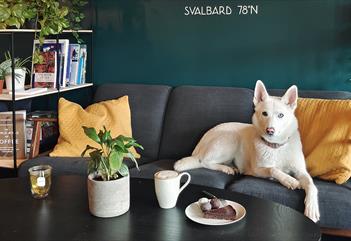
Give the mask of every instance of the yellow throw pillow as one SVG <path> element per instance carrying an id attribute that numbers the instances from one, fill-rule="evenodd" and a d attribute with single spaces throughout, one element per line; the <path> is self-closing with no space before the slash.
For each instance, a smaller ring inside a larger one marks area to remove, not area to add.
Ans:
<path id="1" fill-rule="evenodd" d="M 306 160 L 307 168 L 311 176 L 318 177 L 325 180 L 334 181 L 339 184 L 345 183 L 351 177 L 351 100 L 328 100 L 320 99 L 298 98 L 298 106 L 295 113 L 299 122 L 299 129 L 303 146 L 303 150 Z"/>
<path id="2" fill-rule="evenodd" d="M 132 137 L 131 118 L 128 96 L 124 96 L 120 98 L 112 100 L 105 101 L 93 104 L 84 109 L 79 105 L 62 98 L 59 101 L 58 112 L 59 120 L 58 118 L 60 136 L 59 137 L 58 142 L 54 149 L 50 154 L 51 157 L 79 157 L 87 145 L 96 146 L 98 145 L 86 136 L 83 130 L 82 126 L 93 127 L 98 131 L 106 126 L 107 130 L 111 130 L 112 137 L 115 137 L 119 135 L 123 135 L 128 137 Z M 129 149 L 134 155 L 135 157 L 139 158 L 140 156 L 133 147 Z"/>

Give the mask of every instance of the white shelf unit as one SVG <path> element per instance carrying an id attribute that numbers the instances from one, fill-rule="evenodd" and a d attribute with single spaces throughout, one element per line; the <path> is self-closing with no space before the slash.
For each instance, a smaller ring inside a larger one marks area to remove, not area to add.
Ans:
<path id="1" fill-rule="evenodd" d="M 60 90 L 56 89 L 57 88 L 49 89 L 47 91 L 31 95 L 24 95 L 16 94 L 15 101 L 23 100 L 25 99 L 29 99 L 41 96 L 49 95 L 54 94 L 60 92 L 65 92 L 78 89 L 84 88 L 88 87 L 93 86 L 93 83 L 87 83 L 85 84 L 77 85 L 66 87 L 61 87 Z M 0 94 L 0 101 L 12 101 L 12 94 Z"/>

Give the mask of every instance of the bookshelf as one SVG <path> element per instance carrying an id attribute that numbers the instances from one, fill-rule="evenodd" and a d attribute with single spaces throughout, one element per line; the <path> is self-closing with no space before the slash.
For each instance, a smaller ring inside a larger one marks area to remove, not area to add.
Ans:
<path id="1" fill-rule="evenodd" d="M 12 108 L 8 110 L 12 112 L 12 125 L 13 133 L 12 137 L 13 143 L 13 153 L 12 157 L 2 158 L 0 155 L 0 168 L 6 168 L 14 170 L 14 175 L 17 176 L 17 167 L 29 158 L 17 158 L 16 146 L 16 119 L 15 121 L 16 111 L 15 107 L 17 101 L 27 100 L 34 98 L 39 98 L 43 96 L 55 95 L 59 98 L 61 93 L 73 91 L 85 88 L 93 87 L 92 75 L 93 77 L 93 53 L 92 49 L 93 39 L 93 30 L 89 29 L 83 29 L 81 30 L 63 30 L 62 34 L 69 35 L 75 32 L 88 35 L 88 38 L 90 35 L 90 43 L 88 46 L 88 59 L 87 64 L 90 68 L 90 74 L 89 83 L 86 83 L 78 85 L 73 85 L 65 87 L 61 87 L 58 83 L 56 88 L 48 89 L 44 91 L 39 93 L 27 94 L 16 93 L 15 89 L 10 93 L 4 93 L 0 94 L 0 102 L 5 102 L 10 103 Z M 33 29 L 0 29 L 0 36 L 10 36 L 10 50 L 12 58 L 12 66 L 14 61 L 15 53 L 15 38 L 17 34 L 34 34 L 41 30 Z M 12 68 L 12 86 L 16 86 L 14 84 L 15 79 L 14 76 L 14 65 Z M 60 35 L 55 35 L 57 47 L 59 42 L 59 41 Z"/>

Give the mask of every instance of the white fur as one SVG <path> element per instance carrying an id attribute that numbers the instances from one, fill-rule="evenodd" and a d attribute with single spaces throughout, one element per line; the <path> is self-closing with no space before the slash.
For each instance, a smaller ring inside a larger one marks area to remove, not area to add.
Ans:
<path id="1" fill-rule="evenodd" d="M 178 171 L 183 171 L 202 167 L 223 172 L 229 174 L 234 174 L 238 172 L 243 174 L 266 178 L 274 178 L 287 188 L 292 189 L 300 188 L 304 189 L 306 193 L 305 202 L 305 215 L 315 222 L 319 220 L 320 216 L 318 202 L 318 192 L 311 177 L 307 172 L 299 133 L 297 120 L 294 113 L 297 103 L 297 86 L 290 87 L 282 98 L 269 96 L 264 85 L 261 81 L 257 81 L 255 89 L 254 100 L 255 112 L 252 118 L 252 124 L 237 123 L 233 122 L 220 124 L 207 131 L 195 148 L 191 156 L 183 158 L 175 163 L 174 169 Z M 277 148 L 269 147 L 260 137 L 271 143 L 283 144 Z M 265 128 L 274 128 L 275 131 L 273 135 L 268 135 Z M 263 112 L 267 112 L 267 116 L 262 115 Z M 283 117 L 279 118 L 279 114 L 283 114 Z M 236 166 L 231 168 L 231 164 Z"/>

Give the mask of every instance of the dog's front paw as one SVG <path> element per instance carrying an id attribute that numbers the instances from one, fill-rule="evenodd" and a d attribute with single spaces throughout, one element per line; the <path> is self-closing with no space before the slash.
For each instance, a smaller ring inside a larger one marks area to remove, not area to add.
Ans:
<path id="1" fill-rule="evenodd" d="M 313 221 L 316 222 L 318 222 L 320 218 L 320 214 L 319 210 L 318 199 L 316 198 L 307 198 L 306 196 L 305 203 L 305 209 L 304 214 Z"/>
<path id="2" fill-rule="evenodd" d="M 300 184 L 298 180 L 293 177 L 289 176 L 288 176 L 286 177 L 285 177 L 282 184 L 286 187 L 293 190 L 299 188 L 300 188 Z"/>
<path id="3" fill-rule="evenodd" d="M 220 171 L 229 175 L 233 175 L 237 172 L 236 171 L 235 169 L 237 168 L 228 167 L 230 166 L 223 166 L 225 165 L 222 166 Z"/>
<path id="4" fill-rule="evenodd" d="M 178 160 L 180 161 L 176 161 L 174 165 L 174 170 L 178 172 L 180 172 L 184 170 L 185 168 L 185 164 L 184 160 Z"/>

